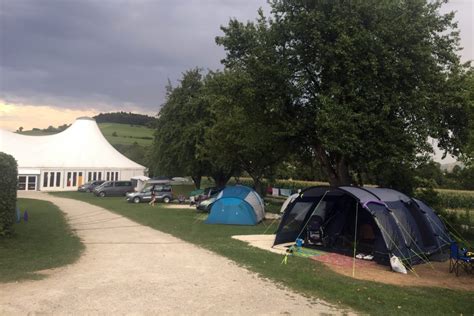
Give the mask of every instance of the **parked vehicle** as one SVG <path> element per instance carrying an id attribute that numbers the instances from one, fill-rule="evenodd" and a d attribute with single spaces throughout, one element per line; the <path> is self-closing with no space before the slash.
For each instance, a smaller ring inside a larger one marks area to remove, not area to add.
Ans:
<path id="1" fill-rule="evenodd" d="M 206 212 L 210 212 L 212 206 L 216 200 L 219 193 L 225 188 L 221 187 L 207 187 L 209 188 L 205 188 L 202 194 L 200 194 L 196 202 L 196 209 L 199 213 L 199 211 Z"/>
<path id="2" fill-rule="evenodd" d="M 208 199 L 215 195 L 216 195 L 221 192 L 224 188 L 220 187 L 207 187 L 209 188 L 205 188 L 203 193 L 198 196 L 197 201 L 199 203 L 201 201 L 207 200 Z"/>
<path id="3" fill-rule="evenodd" d="M 197 202 L 196 206 L 196 210 L 198 211 L 205 212 L 209 213 L 212 207 L 212 206 L 216 200 L 219 193 L 218 193 L 216 194 L 215 194 L 210 197 L 209 198 L 202 201 Z"/>
<path id="4" fill-rule="evenodd" d="M 97 186 L 101 185 L 106 181 L 104 180 L 97 180 L 99 181 L 94 181 L 88 182 L 78 187 L 78 191 L 81 192 L 92 192 Z"/>
<path id="5" fill-rule="evenodd" d="M 151 201 L 152 197 L 152 190 L 154 186 L 155 197 L 156 201 L 161 201 L 165 203 L 169 203 L 173 198 L 172 186 L 167 184 L 156 184 L 152 185 L 149 185 L 140 191 L 136 192 L 128 193 L 126 198 L 128 202 L 138 203 Z"/>
<path id="6" fill-rule="evenodd" d="M 95 188 L 93 191 L 96 196 L 104 197 L 107 196 L 121 196 L 126 195 L 127 192 L 132 192 L 135 190 L 131 181 L 108 181 L 106 182 L 105 182 L 101 185 Z"/>

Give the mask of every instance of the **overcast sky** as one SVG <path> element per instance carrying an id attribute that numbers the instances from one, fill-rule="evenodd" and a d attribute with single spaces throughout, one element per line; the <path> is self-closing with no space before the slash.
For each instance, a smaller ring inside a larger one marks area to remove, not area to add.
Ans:
<path id="1" fill-rule="evenodd" d="M 214 69 L 218 68 L 224 55 L 223 49 L 215 44 L 214 38 L 220 34 L 220 25 L 225 25 L 231 16 L 243 20 L 254 19 L 257 10 L 265 1 L 228 0 L 224 1 L 161 1 L 45 0 L 0 0 L 0 20 L 1 26 L 0 97 L 10 103 L 39 104 L 70 108 L 97 108 L 107 110 L 134 108 L 156 113 L 159 105 L 164 101 L 165 86 L 169 78 L 173 83 L 180 77 L 182 72 L 196 66 Z"/>
<path id="2" fill-rule="evenodd" d="M 41 120 L 45 113 L 60 109 L 62 113 L 92 113 L 122 110 L 155 114 L 164 100 L 165 87 L 169 78 L 174 84 L 184 71 L 196 66 L 213 69 L 219 68 L 225 51 L 214 43 L 215 36 L 221 35 L 220 26 L 228 23 L 230 16 L 242 20 L 254 20 L 259 7 L 269 8 L 265 0 L 183 0 L 179 1 L 105 0 L 0 0 L 0 127 L 24 126 L 29 114 L 39 128 L 55 123 L 51 114 L 46 115 L 44 125 Z M 474 0 L 453 0 L 443 10 L 457 10 L 463 46 L 463 60 L 474 59 L 473 31 Z M 43 116 L 35 114 L 35 107 L 42 110 Z M 64 119 L 58 114 L 57 120 Z"/>

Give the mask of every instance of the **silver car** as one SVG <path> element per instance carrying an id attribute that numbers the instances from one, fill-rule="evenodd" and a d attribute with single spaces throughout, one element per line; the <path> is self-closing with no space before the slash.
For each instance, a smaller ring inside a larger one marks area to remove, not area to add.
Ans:
<path id="1" fill-rule="evenodd" d="M 131 181 L 107 181 L 100 185 L 95 188 L 94 187 L 93 193 L 97 196 L 103 197 L 110 196 L 122 196 L 126 195 L 127 192 L 131 192 L 135 189 L 134 188 Z"/>
<path id="2" fill-rule="evenodd" d="M 126 198 L 128 202 L 138 203 L 151 201 L 152 197 L 152 190 L 153 186 L 148 186 L 141 190 L 142 191 L 136 192 L 128 193 Z M 171 185 L 154 185 L 155 197 L 156 201 L 161 201 L 165 203 L 169 203 L 173 198 L 172 188 Z"/>

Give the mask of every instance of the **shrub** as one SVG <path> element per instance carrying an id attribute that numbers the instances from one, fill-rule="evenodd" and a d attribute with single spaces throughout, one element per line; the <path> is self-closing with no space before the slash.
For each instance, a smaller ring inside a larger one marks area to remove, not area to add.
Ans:
<path id="1" fill-rule="evenodd" d="M 329 184 L 324 182 L 310 181 L 288 180 L 275 180 L 271 183 L 265 179 L 261 181 L 265 187 L 271 186 L 272 187 L 284 189 L 290 189 L 294 193 L 300 189 L 302 190 L 309 187 L 324 185 L 328 185 Z M 238 178 L 238 183 L 250 187 L 254 188 L 254 181 L 250 178 L 244 177 Z M 234 185 L 237 181 L 233 179 L 229 181 L 229 185 Z"/>
<path id="2" fill-rule="evenodd" d="M 0 236 L 6 236 L 11 235 L 15 216 L 15 210 L 17 194 L 17 164 L 15 159 L 11 156 L 0 151 L 0 175 L 1 173 L 0 182 Z"/>
<path id="3" fill-rule="evenodd" d="M 439 192 L 430 187 L 426 188 L 421 188 L 415 191 L 415 198 L 416 198 L 424 202 L 428 205 L 434 209 L 438 209 L 443 207 L 439 193 Z"/>

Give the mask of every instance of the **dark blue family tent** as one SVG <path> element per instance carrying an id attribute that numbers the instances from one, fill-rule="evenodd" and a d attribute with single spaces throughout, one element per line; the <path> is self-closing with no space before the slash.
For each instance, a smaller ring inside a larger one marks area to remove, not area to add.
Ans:
<path id="1" fill-rule="evenodd" d="M 261 221 L 265 216 L 263 200 L 261 198 L 255 191 L 248 187 L 240 185 L 227 187 L 219 193 L 216 200 L 212 206 L 210 213 L 206 221 L 209 224 L 223 224 L 246 225 L 255 225 Z"/>
<path id="2" fill-rule="evenodd" d="M 343 253 L 352 254 L 355 246 L 357 252 L 372 253 L 376 262 L 383 264 L 389 264 L 390 256 L 394 255 L 400 258 L 406 264 L 411 265 L 432 260 L 445 260 L 449 254 L 451 238 L 444 224 L 432 209 L 423 202 L 391 189 L 381 188 L 355 187 L 344 186 L 335 188 L 323 187 L 312 187 L 304 190 L 286 208 L 276 234 L 274 245 L 293 242 L 298 238 L 304 239 L 306 244 L 324 248 Z M 315 243 L 313 237 L 317 239 Z"/>

